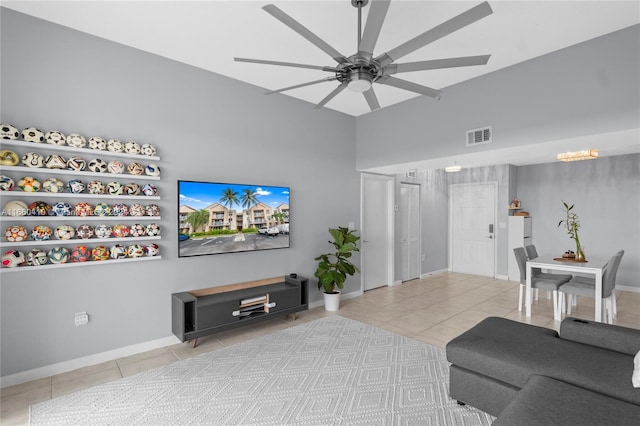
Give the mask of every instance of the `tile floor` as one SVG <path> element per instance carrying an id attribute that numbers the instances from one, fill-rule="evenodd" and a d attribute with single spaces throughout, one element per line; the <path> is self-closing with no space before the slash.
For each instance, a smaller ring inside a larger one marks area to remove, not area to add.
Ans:
<path id="1" fill-rule="evenodd" d="M 532 317 L 527 318 L 517 310 L 518 283 L 455 273 L 446 273 L 404 283 L 398 286 L 381 288 L 369 291 L 362 296 L 342 301 L 339 314 L 441 347 L 445 346 L 447 342 L 488 316 L 499 316 L 556 329 L 560 323 L 553 320 L 552 301 L 542 294 L 532 309 Z M 331 314 L 322 307 L 299 313 L 296 319 L 273 320 L 199 339 L 199 345 L 194 349 L 187 342 L 83 368 L 69 372 L 1 389 L 1 411 L 0 422 L 3 426 L 28 424 L 28 406 L 34 403 L 114 380 L 199 354 Z M 640 293 L 622 291 L 617 293 L 618 313 L 615 323 L 625 326 L 640 329 Z M 581 298 L 571 316 L 589 319 L 593 318 L 594 306 L 593 299 Z"/>

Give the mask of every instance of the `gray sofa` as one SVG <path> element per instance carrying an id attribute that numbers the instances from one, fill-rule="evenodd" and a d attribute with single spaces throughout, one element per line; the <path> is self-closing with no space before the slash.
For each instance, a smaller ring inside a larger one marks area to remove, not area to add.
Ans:
<path id="1" fill-rule="evenodd" d="M 446 348 L 447 358 L 450 363 L 450 396 L 462 404 L 468 404 L 497 417 L 494 425 L 604 425 L 640 425 L 640 389 L 632 386 L 633 358 L 640 350 L 640 330 L 571 318 L 566 318 L 561 324 L 559 334 L 554 330 L 491 316 L 449 342 Z"/>

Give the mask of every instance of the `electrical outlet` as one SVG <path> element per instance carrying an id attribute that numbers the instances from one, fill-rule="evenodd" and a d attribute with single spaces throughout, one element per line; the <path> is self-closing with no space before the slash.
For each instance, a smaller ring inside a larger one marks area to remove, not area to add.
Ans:
<path id="1" fill-rule="evenodd" d="M 75 313 L 75 319 L 74 317 L 75 324 L 76 326 L 87 325 L 89 321 L 89 317 L 87 313 L 85 312 L 78 312 L 80 313 Z"/>

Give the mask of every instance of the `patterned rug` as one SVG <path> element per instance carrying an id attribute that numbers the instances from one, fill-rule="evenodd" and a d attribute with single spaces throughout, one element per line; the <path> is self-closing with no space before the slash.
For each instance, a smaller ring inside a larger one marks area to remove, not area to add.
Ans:
<path id="1" fill-rule="evenodd" d="M 177 425 L 200 424 L 225 425 L 421 425 L 490 425 L 494 417 L 467 406 L 460 406 L 448 397 L 448 363 L 442 349 L 350 319 L 336 315 L 319 319 L 225 348 L 180 361 L 149 371 L 33 405 L 30 412 L 30 425 Z"/>

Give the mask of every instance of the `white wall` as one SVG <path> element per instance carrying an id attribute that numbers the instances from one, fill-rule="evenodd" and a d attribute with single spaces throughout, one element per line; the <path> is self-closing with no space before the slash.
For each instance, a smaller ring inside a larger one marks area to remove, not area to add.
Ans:
<path id="1" fill-rule="evenodd" d="M 315 264 L 313 258 L 327 249 L 328 228 L 359 221 L 359 175 L 355 170 L 355 124 L 353 118 L 327 109 L 313 110 L 313 105 L 281 95 L 264 96 L 264 90 L 240 82 L 8 10 L 1 9 L 1 121 L 23 127 L 34 126 L 46 131 L 59 128 L 62 132 L 154 143 L 161 157 L 162 179 L 158 185 L 162 199 L 162 261 L 133 264 L 5 273 L 1 277 L 1 372 L 4 376 L 171 336 L 170 294 L 174 292 L 295 273 L 312 278 Z M 180 179 L 291 186 L 291 249 L 185 258 L 177 258 L 178 203 L 176 181 Z M 86 327 L 74 327 L 73 315 L 86 310 L 92 319 Z M 348 280 L 346 292 L 360 290 L 359 275 Z M 311 287 L 311 300 L 321 300 L 321 293 Z"/>

